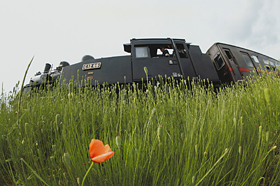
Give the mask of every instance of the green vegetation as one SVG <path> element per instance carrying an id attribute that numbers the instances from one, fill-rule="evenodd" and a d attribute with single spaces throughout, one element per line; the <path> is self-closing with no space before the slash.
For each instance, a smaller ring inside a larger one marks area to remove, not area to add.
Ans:
<path id="1" fill-rule="evenodd" d="M 86 178 L 85 185 L 129 185 L 226 185 L 276 185 L 280 183 L 280 166 L 279 157 L 280 137 L 279 133 L 280 129 L 280 79 L 268 76 L 260 78 L 255 78 L 246 85 L 236 85 L 224 88 L 216 93 L 197 84 L 193 83 L 192 90 L 185 88 L 184 82 L 177 84 L 166 84 L 159 88 L 148 86 L 147 91 L 139 90 L 135 84 L 122 89 L 117 95 L 116 90 L 119 85 L 110 88 L 91 87 L 73 89 L 72 84 L 55 87 L 51 90 L 39 90 L 28 96 L 18 97 L 15 92 L 7 97 L 1 96 L 0 125 L 0 165 L 0 185 L 80 185 L 91 163 L 89 156 L 88 149 L 91 139 L 99 139 L 108 144 L 115 153 L 112 158 L 100 164 L 95 163 Z"/>

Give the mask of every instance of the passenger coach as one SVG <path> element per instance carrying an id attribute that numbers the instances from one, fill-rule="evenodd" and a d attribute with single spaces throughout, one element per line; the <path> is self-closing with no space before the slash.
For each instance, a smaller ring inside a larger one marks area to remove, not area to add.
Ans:
<path id="1" fill-rule="evenodd" d="M 215 43 L 210 47 L 206 53 L 209 55 L 214 64 L 218 74 L 219 78 L 222 82 L 222 83 L 226 83 L 242 81 L 245 77 L 249 76 L 251 72 L 255 72 L 258 74 L 263 73 L 270 73 L 279 74 L 279 70 L 280 62 L 277 60 L 270 57 L 251 50 L 223 43 Z"/>

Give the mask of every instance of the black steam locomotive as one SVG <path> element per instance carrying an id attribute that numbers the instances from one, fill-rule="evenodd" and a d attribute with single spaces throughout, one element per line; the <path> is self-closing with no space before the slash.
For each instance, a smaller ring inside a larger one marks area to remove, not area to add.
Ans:
<path id="1" fill-rule="evenodd" d="M 158 39 L 155 38 L 151 39 L 131 39 L 129 44 L 124 44 L 124 51 L 130 55 L 105 58 L 95 59 L 91 56 L 85 55 L 81 62 L 71 65 L 67 62 L 61 62 L 56 69 L 52 70 L 51 65 L 47 63 L 43 73 L 38 72 L 25 87 L 26 90 L 45 85 L 46 83 L 51 84 L 62 78 L 68 83 L 73 80 L 80 82 L 87 79 L 88 85 L 104 84 L 105 83 L 109 85 L 118 83 L 122 84 L 135 82 L 139 83 L 154 79 L 159 76 L 166 77 L 172 77 L 175 79 L 186 79 L 191 80 L 194 78 L 207 79 L 216 86 L 226 83 L 241 81 L 253 71 L 257 73 L 267 72 L 278 74 L 278 69 L 280 62 L 263 54 L 239 47 L 222 43 L 215 43 L 209 48 L 206 54 L 202 53 L 199 46 L 188 43 L 183 39 L 162 38 Z"/>

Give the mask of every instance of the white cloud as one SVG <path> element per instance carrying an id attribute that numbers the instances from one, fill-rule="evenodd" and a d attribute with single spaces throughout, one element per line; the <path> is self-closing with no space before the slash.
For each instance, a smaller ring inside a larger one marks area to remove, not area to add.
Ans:
<path id="1" fill-rule="evenodd" d="M 275 58 L 275 52 L 272 52 L 273 47 L 268 46 L 273 46 L 279 48 L 279 42 L 280 36 L 279 38 L 280 20 L 278 14 L 279 1 L 271 0 L 262 1 L 262 0 L 256 1 L 244 1 L 244 6 L 230 19 L 232 24 L 226 28 L 226 34 L 231 37 L 234 44 L 239 45 L 243 45 L 254 50 L 258 50 L 260 52 L 274 54 Z M 270 48 L 269 50 L 266 48 Z"/>

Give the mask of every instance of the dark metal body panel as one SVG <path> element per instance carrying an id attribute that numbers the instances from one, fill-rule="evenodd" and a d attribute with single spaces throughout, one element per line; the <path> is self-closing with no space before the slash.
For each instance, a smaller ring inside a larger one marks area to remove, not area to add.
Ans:
<path id="1" fill-rule="evenodd" d="M 182 74 L 177 61 L 172 57 L 166 57 L 162 58 L 158 58 L 140 59 L 134 59 L 133 62 L 133 81 L 139 82 L 138 81 L 146 80 L 146 74 L 144 70 L 144 67 L 146 67 L 148 71 L 148 79 L 150 80 L 153 78 L 160 76 L 165 77 L 165 76 L 169 77 L 173 76 L 175 79 L 180 78 L 181 78 L 181 74 Z M 173 64 L 168 64 L 171 60 Z M 174 74 L 176 73 L 177 75 Z"/>
<path id="2" fill-rule="evenodd" d="M 80 81 L 83 79 L 87 79 L 90 80 L 91 85 L 101 84 L 105 83 L 109 84 L 120 83 L 120 84 L 125 83 L 131 83 L 132 81 L 131 64 L 131 57 L 129 56 L 121 56 L 117 57 L 103 58 L 97 59 L 93 59 L 82 62 L 66 67 L 64 67 L 62 72 L 63 76 L 63 80 L 64 78 L 68 84 L 71 79 Z M 83 65 L 86 64 L 95 63 L 97 62 L 101 62 L 101 68 L 97 69 L 86 70 L 82 70 Z"/>
<path id="3" fill-rule="evenodd" d="M 215 82 L 219 82 L 220 80 L 218 76 L 211 60 L 209 56 L 205 54 L 202 53 L 199 47 L 200 46 L 190 46 L 190 55 L 193 62 L 194 67 L 197 74 L 201 79 L 208 79 L 211 81 Z"/>

